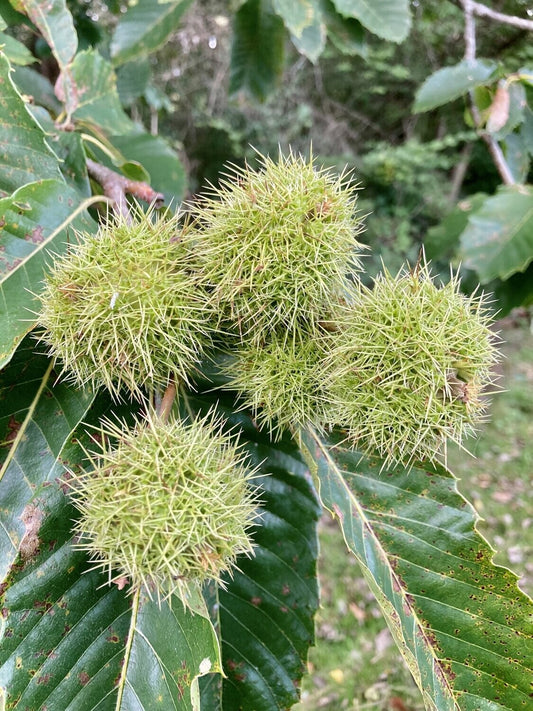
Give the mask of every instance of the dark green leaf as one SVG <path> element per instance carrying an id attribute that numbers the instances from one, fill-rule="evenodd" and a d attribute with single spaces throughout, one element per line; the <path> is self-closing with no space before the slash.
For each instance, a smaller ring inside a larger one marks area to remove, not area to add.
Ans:
<path id="1" fill-rule="evenodd" d="M 62 384 L 56 384 L 57 376 L 49 359 L 46 369 L 34 382 L 28 383 L 31 401 L 26 403 L 26 412 L 23 420 L 19 423 L 16 436 L 0 471 L 0 499 L 3 503 L 0 513 L 0 582 L 4 580 L 20 551 L 28 525 L 23 520 L 24 514 L 45 482 L 53 481 L 64 474 L 64 467 L 58 457 L 75 428 L 86 413 L 94 398 L 94 393 L 80 391 Z"/>
<path id="2" fill-rule="evenodd" d="M 42 106 L 51 111 L 53 115 L 57 116 L 61 110 L 61 105 L 54 93 L 52 85 L 49 80 L 35 70 L 27 67 L 19 67 L 14 70 L 12 76 L 15 84 L 21 93 L 31 97 L 34 104 Z"/>
<path id="3" fill-rule="evenodd" d="M 0 486 L 0 498 L 11 505 L 2 515 L 4 537 L 0 539 L 2 553 L 4 636 L 0 654 L 0 684 L 7 689 L 7 709 L 113 709 L 150 711 L 157 704 L 170 711 L 192 710 L 196 676 L 221 669 L 217 640 L 208 617 L 185 611 L 181 602 L 174 598 L 160 606 L 141 593 L 128 597 L 115 586 L 109 587 L 105 575 L 85 572 L 90 566 L 84 554 L 73 549 L 70 528 L 77 513 L 58 485 L 57 477 L 64 476 L 66 466 L 76 469 L 84 455 L 71 432 L 86 412 L 94 396 L 55 383 L 55 375 L 49 366 L 8 460 Z M 109 407 L 109 399 L 104 395 L 90 412 L 86 422 L 94 425 Z M 83 425 L 78 435 L 87 440 Z"/>
<path id="4" fill-rule="evenodd" d="M 227 676 L 219 687 L 216 679 L 210 679 L 203 684 L 203 707 L 206 711 L 248 709 L 256 711 L 280 711 L 288 708 L 298 700 L 298 688 L 305 666 L 308 649 L 314 638 L 313 618 L 318 604 L 316 572 L 317 546 L 316 530 L 319 508 L 308 472 L 294 443 L 289 438 L 272 445 L 267 435 L 260 433 L 247 413 L 233 414 L 233 399 L 229 396 L 204 395 L 187 398 L 188 408 L 205 412 L 218 400 L 218 410 L 240 433 L 240 441 L 249 453 L 251 465 L 262 465 L 257 482 L 261 488 L 263 518 L 253 535 L 256 546 L 254 558 L 238 560 L 239 569 L 227 583 L 227 590 L 218 590 L 218 610 L 224 669 Z"/>
<path id="5" fill-rule="evenodd" d="M 115 708 L 113 686 L 120 673 L 124 645 L 129 626 L 129 602 L 117 588 L 101 587 L 101 576 L 95 573 L 84 574 L 87 564 L 83 554 L 73 551 L 70 541 L 71 520 L 75 512 L 57 486 L 51 485 L 30 501 L 22 514 L 30 527 L 31 535 L 11 569 L 3 588 L 4 627 L 0 649 L 0 683 L 6 691 L 6 710 L 61 709 L 95 709 L 105 692 L 110 692 L 107 702 L 97 708 L 108 711 Z"/>
<path id="6" fill-rule="evenodd" d="M 114 64 L 117 65 L 152 52 L 161 46 L 178 27 L 182 17 L 191 4 L 193 0 L 170 0 L 163 3 L 158 0 L 139 0 L 135 4 L 131 4 L 126 12 L 121 18 L 115 30 L 111 44 L 111 54 Z"/>
<path id="7" fill-rule="evenodd" d="M 533 186 L 522 185 L 520 186 L 502 186 L 496 195 L 487 198 L 482 206 L 470 218 L 467 226 L 461 237 L 461 255 L 465 267 L 476 271 L 482 284 L 498 277 L 504 280 L 516 272 L 523 272 L 533 259 Z"/>
<path id="8" fill-rule="evenodd" d="M 42 178 L 54 178 L 61 179 L 57 158 L 47 144 L 44 133 L 28 111 L 24 102 L 10 76 L 10 67 L 5 55 L 0 55 L 0 192 L 11 193 L 20 186 Z"/>
<path id="9" fill-rule="evenodd" d="M 0 256 L 0 369 L 8 362 L 21 339 L 35 326 L 38 306 L 35 296 L 42 290 L 42 281 L 51 258 L 50 251 L 61 255 L 68 247 L 68 241 L 72 236 L 68 228 L 94 232 L 95 225 L 83 209 L 96 200 L 82 200 L 78 193 L 64 183 L 57 180 L 46 180 L 26 185 L 18 190 L 10 197 L 0 200 L 0 245 L 2 249 Z"/>
<path id="10" fill-rule="evenodd" d="M 336 9 L 343 16 L 357 19 L 369 30 L 383 39 L 401 42 L 407 37 L 411 24 L 411 14 L 408 0 L 333 0 Z"/>
<path id="11" fill-rule="evenodd" d="M 324 443 L 314 432 L 302 434 L 304 450 L 317 478 L 322 502 L 339 520 L 348 546 L 361 564 L 363 574 L 381 607 L 396 642 L 424 696 L 426 708 L 441 711 L 497 711 L 527 709 L 530 703 L 530 669 L 533 662 L 533 602 L 517 587 L 515 574 L 492 563 L 493 551 L 476 529 L 477 515 L 458 491 L 455 478 L 441 466 L 384 469 L 382 460 L 365 459 L 356 452 L 346 450 L 334 439 Z"/>
<path id="12" fill-rule="evenodd" d="M 492 61 L 479 59 L 471 61 L 465 60 L 454 66 L 441 68 L 427 78 L 417 92 L 413 109 L 414 112 L 424 112 L 452 101 L 458 98 L 470 90 L 487 83 L 492 79 L 497 65 Z"/>
<path id="13" fill-rule="evenodd" d="M 10 447 L 13 443 L 40 386 L 43 377 L 49 365 L 49 360 L 43 353 L 38 351 L 36 339 L 29 334 L 24 340 L 15 353 L 9 364 L 0 371 L 0 401 L 2 405 L 0 413 L 0 467 L 7 456 Z"/>
<path id="14" fill-rule="evenodd" d="M 517 272 L 504 281 L 497 280 L 487 285 L 487 291 L 493 294 L 498 310 L 498 318 L 503 317 L 513 309 L 519 306 L 530 306 L 533 302 L 533 264 L 530 264 L 524 272 Z"/>
<path id="15" fill-rule="evenodd" d="M 184 195 L 186 184 L 185 170 L 178 156 L 165 139 L 161 137 L 151 135 L 146 132 L 133 135 L 123 136 L 117 135 L 110 138 L 111 142 L 123 155 L 126 159 L 140 163 L 150 176 L 150 184 L 156 190 L 163 193 L 168 201 L 172 200 L 175 204 L 180 202 Z"/>
<path id="16" fill-rule="evenodd" d="M 151 74 L 150 65 L 147 59 L 140 59 L 142 60 L 133 61 L 126 63 L 117 70 L 117 89 L 121 104 L 126 107 L 131 106 L 143 93 L 147 87 Z"/>
<path id="17" fill-rule="evenodd" d="M 230 93 L 245 89 L 260 100 L 264 100 L 276 84 L 282 73 L 284 61 L 285 32 L 283 22 L 280 17 L 272 13 L 264 0 L 247 0 L 235 14 L 230 73 Z"/>
<path id="18" fill-rule="evenodd" d="M 80 196 L 87 197 L 92 195 L 86 165 L 86 158 L 82 138 L 79 132 L 62 130 L 58 127 L 44 108 L 37 106 L 31 107 L 31 112 L 46 133 L 46 140 L 60 160 L 60 170 L 67 184 L 76 190 Z"/>
<path id="19" fill-rule="evenodd" d="M 73 117 L 98 126 L 110 134 L 132 132 L 134 125 L 122 109 L 116 86 L 116 77 L 112 67 L 96 50 L 89 50 L 77 54 L 72 66 L 70 75 L 76 86 L 77 98 L 76 108 L 73 112 Z"/>

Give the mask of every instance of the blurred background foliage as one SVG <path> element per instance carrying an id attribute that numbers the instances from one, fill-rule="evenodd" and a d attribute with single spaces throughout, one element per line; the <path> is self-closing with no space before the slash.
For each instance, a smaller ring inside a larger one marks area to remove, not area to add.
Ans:
<path id="1" fill-rule="evenodd" d="M 458 267 L 462 257 L 458 244 L 468 216 L 469 199 L 481 192 L 492 196 L 502 181 L 486 146 L 473 127 L 466 95 L 428 112 L 412 113 L 416 91 L 430 73 L 461 62 L 464 52 L 464 18 L 461 2 L 436 0 L 411 1 L 412 26 L 406 42 L 386 42 L 354 20 L 340 22 L 330 0 L 320 3 L 329 29 L 326 43 L 322 43 L 319 58 L 292 41 L 268 1 L 199 0 L 185 3 L 179 27 L 158 50 L 117 64 L 117 86 L 121 102 L 132 118 L 156 134 L 164 135 L 179 153 L 188 181 L 187 198 L 216 182 L 226 163 L 256 163 L 255 149 L 266 155 L 291 149 L 307 154 L 311 147 L 319 162 L 343 171 L 346 166 L 361 187 L 359 206 L 367 226 L 363 238 L 374 250 L 366 263 L 369 276 L 379 269 L 382 259 L 394 272 L 405 259 L 415 260 L 422 244 L 445 278 L 449 259 Z M 527 30 L 478 19 L 477 55 L 497 60 L 501 77 L 533 61 L 533 47 Z M 117 1 L 67 0 L 80 37 L 80 47 L 96 46 L 105 57 L 113 53 L 112 34 L 127 5 Z M 531 300 L 531 270 L 511 276 L 511 281 L 491 279 L 483 287 L 498 294 L 500 312 Z M 489 3 L 494 10 L 520 15 L 529 9 L 526 0 L 507 0 Z M 37 36 L 32 50 L 53 73 L 53 58 L 43 39 Z M 465 289 L 473 288 L 480 275 L 463 268 Z M 478 102 L 490 103 L 495 87 L 477 89 Z M 530 177 L 528 156 L 521 183 Z M 15 32 L 31 34 L 28 28 L 17 26 Z M 531 89 L 526 83 L 524 91 L 528 102 Z"/>

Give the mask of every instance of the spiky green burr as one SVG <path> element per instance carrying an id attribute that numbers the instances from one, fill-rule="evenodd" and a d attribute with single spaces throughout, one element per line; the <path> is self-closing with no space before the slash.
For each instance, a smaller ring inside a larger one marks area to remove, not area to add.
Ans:
<path id="1" fill-rule="evenodd" d="M 169 219 L 156 216 L 151 210 L 146 215 L 138 209 L 131 224 L 121 218 L 110 219 L 93 235 L 81 235 L 66 256 L 57 259 L 46 281 L 41 300 L 40 324 L 44 329 L 42 339 L 49 347 L 50 354 L 58 358 L 66 377 L 79 385 L 106 386 L 117 398 L 122 386 L 138 396 L 143 388 L 164 388 L 172 374 L 186 381 L 211 342 L 212 312 L 206 304 L 205 294 L 199 286 L 191 265 L 191 232 L 181 227 L 179 214 Z"/>
<path id="2" fill-rule="evenodd" d="M 255 472 L 247 468 L 246 455 L 232 437 L 222 431 L 222 423 L 207 416 L 186 424 L 179 420 L 164 421 L 152 414 L 130 429 L 121 424 L 104 423 L 101 450 L 88 454 L 92 470 L 73 477 L 68 482 L 81 515 L 75 526 L 80 537 L 79 548 L 88 552 L 95 568 L 107 572 L 109 582 L 117 582 L 126 577 L 133 591 L 142 585 L 159 599 L 177 592 L 187 606 L 192 587 L 209 579 L 221 582 L 221 576 L 232 569 L 239 554 L 252 554 L 250 528 L 258 516 L 258 497 L 249 484 Z"/>
<path id="3" fill-rule="evenodd" d="M 460 444 L 464 437 L 473 433 L 483 418 L 487 404 L 481 393 L 494 381 L 491 369 L 498 356 L 486 301 L 482 296 L 460 294 L 458 277 L 454 275 L 446 285 L 436 286 L 427 265 L 422 263 L 413 269 L 404 268 L 394 277 L 386 270 L 377 277 L 372 289 L 362 286 L 354 294 L 352 302 L 339 319 L 339 331 L 332 340 L 332 350 L 328 358 L 329 377 L 330 421 L 346 429 L 348 440 L 362 452 L 378 454 L 388 463 L 400 462 L 411 464 L 417 460 L 434 460 L 445 453 L 448 438 Z"/>
<path id="4" fill-rule="evenodd" d="M 302 323 L 296 331 L 275 331 L 266 344 L 260 345 L 252 343 L 244 345 L 236 353 L 225 370 L 230 379 L 228 386 L 241 394 L 243 407 L 251 409 L 259 425 L 267 428 L 271 436 L 277 437 L 290 427 L 304 427 L 310 425 L 321 428 L 325 422 L 322 365 L 324 358 L 323 340 L 326 333 L 319 323 L 313 329 Z"/>
<path id="5" fill-rule="evenodd" d="M 355 213 L 356 189 L 346 176 L 339 177 L 326 170 L 317 168 L 312 158 L 306 159 L 291 153 L 286 157 L 280 155 L 277 163 L 266 157 L 260 157 L 260 171 L 234 168 L 218 189 L 195 206 L 200 236 L 197 247 L 200 269 L 211 294 L 212 301 L 245 340 L 261 343 L 278 327 L 295 328 L 298 320 L 314 321 L 344 288 L 346 274 L 359 267 L 358 255 L 362 247 L 355 239 L 362 226 Z"/>

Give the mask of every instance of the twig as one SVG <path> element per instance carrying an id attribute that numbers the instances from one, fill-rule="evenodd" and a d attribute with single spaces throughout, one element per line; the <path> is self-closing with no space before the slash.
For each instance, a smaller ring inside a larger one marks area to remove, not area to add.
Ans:
<path id="1" fill-rule="evenodd" d="M 465 26 L 464 34 L 465 46 L 465 50 L 464 59 L 468 61 L 472 61 L 475 59 L 476 51 L 476 35 L 474 14 L 471 0 L 462 0 L 463 10 L 464 8 Z"/>
<path id="2" fill-rule="evenodd" d="M 177 393 L 177 389 L 176 384 L 172 379 L 168 385 L 162 398 L 161 402 L 158 407 L 158 414 L 162 421 L 166 422 L 170 414 L 171 409 Z"/>
<path id="3" fill-rule="evenodd" d="M 504 184 L 508 185 L 512 185 L 516 182 L 506 161 L 500 145 L 492 135 L 481 128 L 482 120 L 472 92 L 470 90 L 470 108 L 473 120 L 479 134 L 486 144 L 496 167 Z M 465 44 L 465 49 L 464 60 L 474 62 L 476 51 L 476 34 L 474 14 L 480 15 L 480 8 L 484 8 L 489 12 L 484 14 L 494 19 L 500 19 L 494 16 L 502 13 L 495 13 L 484 6 L 472 0 L 460 0 L 463 7 L 465 20 L 464 38 Z M 533 29 L 533 22 L 530 22 L 530 29 Z M 501 16 L 509 18 L 511 16 Z"/>
<path id="4" fill-rule="evenodd" d="M 453 172 L 449 197 L 449 201 L 453 206 L 457 202 L 469 163 L 472 151 L 472 143 L 466 143 L 461 152 L 461 156 L 459 161 L 455 166 Z"/>
<path id="5" fill-rule="evenodd" d="M 86 159 L 87 167 L 89 173 L 102 187 L 105 195 L 113 201 L 115 211 L 128 221 L 131 219 L 126 198 L 127 193 L 132 195 L 148 203 L 161 203 L 165 200 L 163 194 L 157 192 L 146 183 L 132 180 L 120 175 L 114 171 L 90 159 Z"/>
<path id="6" fill-rule="evenodd" d="M 485 5 L 473 0 L 463 0 L 463 6 L 469 5 L 474 13 L 480 17 L 486 17 L 490 19 L 522 29 L 533 31 L 533 20 L 529 20 L 495 11 Z"/>

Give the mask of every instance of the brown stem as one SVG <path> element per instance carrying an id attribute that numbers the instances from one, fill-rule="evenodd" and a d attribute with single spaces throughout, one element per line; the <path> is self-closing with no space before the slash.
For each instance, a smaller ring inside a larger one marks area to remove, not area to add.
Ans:
<path id="1" fill-rule="evenodd" d="M 163 194 L 157 192 L 145 182 L 131 180 L 100 164 L 88 158 L 86 162 L 89 174 L 102 186 L 105 195 L 109 197 L 113 202 L 115 211 L 129 222 L 131 218 L 128 207 L 126 198 L 126 194 L 130 194 L 148 203 L 155 202 L 161 204 L 164 200 Z"/>
<path id="2" fill-rule="evenodd" d="M 168 385 L 166 389 L 160 404 L 158 408 L 158 414 L 162 421 L 167 422 L 173 404 L 177 393 L 177 388 L 174 380 L 171 380 Z"/>

